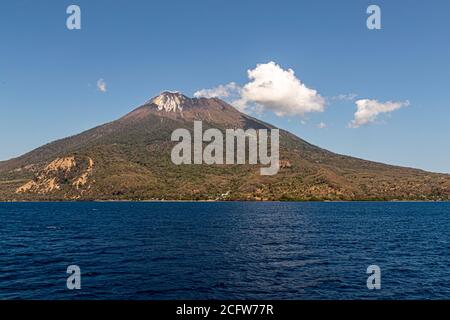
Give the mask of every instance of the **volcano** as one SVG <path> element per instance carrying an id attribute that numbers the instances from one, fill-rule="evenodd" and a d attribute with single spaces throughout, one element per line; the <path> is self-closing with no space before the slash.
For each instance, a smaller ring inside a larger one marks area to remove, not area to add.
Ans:
<path id="1" fill-rule="evenodd" d="M 127 200 L 289 200 L 297 201 L 318 200 L 450 200 L 450 175 L 431 173 L 416 169 L 387 165 L 337 154 L 315 146 L 286 131 L 280 129 L 280 170 L 275 176 L 261 176 L 259 165 L 176 165 L 171 162 L 171 150 L 176 143 L 171 141 L 171 134 L 175 129 L 182 128 L 192 131 L 194 121 L 202 121 L 204 128 L 231 129 L 274 129 L 274 126 L 240 112 L 232 106 L 217 98 L 190 98 L 178 92 L 166 91 L 148 101 L 141 106 L 117 120 L 91 129 L 74 136 L 52 142 L 14 159 L 0 162 L 0 201 Z"/>

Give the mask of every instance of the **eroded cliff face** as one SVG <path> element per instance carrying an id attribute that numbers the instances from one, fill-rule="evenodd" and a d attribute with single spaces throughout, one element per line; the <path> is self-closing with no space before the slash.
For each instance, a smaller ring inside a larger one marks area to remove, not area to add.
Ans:
<path id="1" fill-rule="evenodd" d="M 84 157 L 68 156 L 66 157 L 56 158 L 45 166 L 42 170 L 37 171 L 34 178 L 15 190 L 16 194 L 47 194 L 55 192 L 63 192 L 67 198 L 80 198 L 86 190 L 90 189 L 92 183 L 94 182 L 91 177 L 94 167 L 94 161 L 89 157 Z"/>

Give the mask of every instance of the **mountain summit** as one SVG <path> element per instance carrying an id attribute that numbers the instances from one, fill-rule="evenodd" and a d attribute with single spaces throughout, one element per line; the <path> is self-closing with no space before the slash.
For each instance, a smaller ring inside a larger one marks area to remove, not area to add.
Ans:
<path id="1" fill-rule="evenodd" d="M 261 176 L 259 165 L 173 165 L 169 154 L 176 143 L 171 141 L 171 134 L 175 129 L 184 128 L 192 132 L 194 120 L 203 121 L 204 131 L 208 128 L 227 129 L 273 129 L 271 125 L 242 113 L 222 100 L 215 98 L 190 98 L 178 92 L 165 91 L 119 119 L 70 137 L 49 143 L 17 158 L 0 162 L 0 201 L 17 200 L 181 200 L 448 200 L 450 196 L 450 175 L 430 173 L 420 170 L 387 165 L 341 155 L 317 147 L 284 130 L 280 130 L 280 170 L 276 176 Z"/>
<path id="2" fill-rule="evenodd" d="M 189 121 L 199 120 L 219 124 L 226 124 L 232 127 L 242 121 L 243 114 L 230 105 L 219 99 L 215 98 L 191 98 L 177 91 L 163 91 L 162 93 L 152 98 L 141 106 L 124 117 L 125 119 L 130 118 L 140 118 L 149 116 L 151 114 L 164 118 L 168 118 Z"/>
<path id="3" fill-rule="evenodd" d="M 153 98 L 149 101 L 149 104 L 153 104 L 157 106 L 158 110 L 163 110 L 167 112 L 173 112 L 182 111 L 185 104 L 191 104 L 190 98 L 178 92 L 163 91 L 160 95 Z"/>

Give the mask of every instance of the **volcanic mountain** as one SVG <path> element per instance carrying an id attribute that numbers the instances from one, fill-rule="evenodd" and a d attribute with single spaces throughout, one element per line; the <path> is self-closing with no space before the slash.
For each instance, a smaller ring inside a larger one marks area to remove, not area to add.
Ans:
<path id="1" fill-rule="evenodd" d="M 430 173 L 420 170 L 387 165 L 336 154 L 313 145 L 284 130 L 280 130 L 280 169 L 277 175 L 269 176 L 260 175 L 260 165 L 174 165 L 169 154 L 176 143 L 171 141 L 171 133 L 180 127 L 193 131 L 193 120 L 202 120 L 204 131 L 208 128 L 229 129 L 274 129 L 272 125 L 263 122 L 240 112 L 230 105 L 217 98 L 190 98 L 177 92 L 164 92 L 117 120 L 64 139 L 47 144 L 17 158 L 0 162 L 0 201 L 45 200 L 448 200 L 450 196 L 450 175 Z"/>

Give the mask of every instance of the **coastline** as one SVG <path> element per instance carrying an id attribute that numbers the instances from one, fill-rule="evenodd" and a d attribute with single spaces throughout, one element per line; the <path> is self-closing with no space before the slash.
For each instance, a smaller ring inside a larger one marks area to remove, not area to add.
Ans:
<path id="1" fill-rule="evenodd" d="M 131 200 L 123 200 L 111 199 L 109 200 L 41 200 L 43 201 L 35 200 L 0 200 L 0 204 L 5 203 L 450 203 L 450 200 L 296 200 L 298 201 L 292 200 Z"/>

